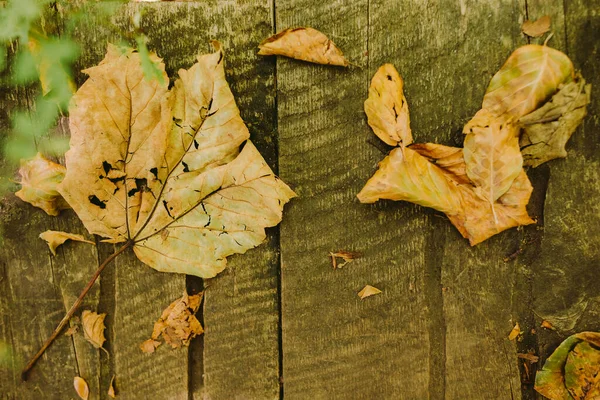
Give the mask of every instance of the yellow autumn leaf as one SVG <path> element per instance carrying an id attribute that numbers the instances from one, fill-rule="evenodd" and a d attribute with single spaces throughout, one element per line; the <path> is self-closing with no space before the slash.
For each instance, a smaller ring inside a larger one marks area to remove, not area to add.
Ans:
<path id="1" fill-rule="evenodd" d="M 84 379 L 80 377 L 76 376 L 75 378 L 74 376 L 74 387 L 77 394 L 82 400 L 88 400 L 89 398 L 89 389 L 88 385 Z"/>
<path id="2" fill-rule="evenodd" d="M 368 297 L 382 293 L 382 291 L 377 288 L 370 285 L 366 285 L 358 294 L 361 300 L 367 297 Z"/>
<path id="3" fill-rule="evenodd" d="M 410 119 L 407 101 L 403 92 L 404 83 L 400 75 L 392 64 L 385 64 L 380 67 L 371 80 L 368 97 L 364 104 L 364 109 L 368 118 L 368 122 L 376 135 L 387 144 L 391 146 L 407 146 L 413 142 L 410 126 Z"/>
<path id="4" fill-rule="evenodd" d="M 521 46 L 511 54 L 505 63 L 491 80 L 483 100 L 482 108 L 486 109 L 495 117 L 500 117 L 504 119 L 517 119 L 531 112 L 556 92 L 560 84 L 573 78 L 574 74 L 572 62 L 564 53 L 546 46 L 532 45 Z"/>
<path id="5" fill-rule="evenodd" d="M 21 160 L 21 165 L 19 171 L 21 178 L 19 184 L 23 187 L 14 194 L 22 200 L 42 209 L 49 215 L 56 216 L 64 209 L 70 208 L 57 190 L 59 184 L 64 178 L 66 170 L 64 166 L 53 162 L 47 159 L 39 152 L 34 158 L 27 160 Z"/>
<path id="6" fill-rule="evenodd" d="M 519 324 L 517 322 L 511 331 L 508 336 L 508 339 L 512 341 L 516 339 L 519 335 L 521 332 Z"/>
<path id="7" fill-rule="evenodd" d="M 85 339 L 90 343 L 96 348 L 103 348 L 103 344 L 106 340 L 104 333 L 105 328 L 104 321 L 106 313 L 99 314 L 85 309 L 82 313 L 82 325 Z"/>
<path id="8" fill-rule="evenodd" d="M 523 161 L 519 146 L 519 131 L 517 126 L 509 122 L 508 123 L 493 117 L 487 110 L 483 109 L 478 112 L 465 126 L 463 131 L 466 135 L 464 143 L 463 154 L 466 167 L 466 174 L 476 187 L 478 194 L 492 204 L 501 196 L 506 193 L 522 169 Z"/>
<path id="9" fill-rule="evenodd" d="M 227 255 L 244 252 L 260 244 L 266 238 L 264 229 L 280 223 L 283 206 L 296 194 L 275 176 L 253 144 L 248 139 L 249 135 L 225 78 L 223 55 L 219 44 L 215 42 L 215 53 L 199 56 L 197 63 L 187 70 L 181 69 L 171 91 L 162 61 L 155 54 L 150 56 L 163 73 L 163 81 L 145 79 L 139 56 L 133 49 L 120 50 L 110 44 L 106 56 L 99 65 L 85 70 L 90 77 L 75 94 L 70 110 L 71 149 L 66 154 L 67 173 L 58 190 L 71 205 L 90 233 L 100 235 L 114 243 L 124 242 L 131 246 L 140 260 L 159 271 L 185 273 L 206 278 L 214 276 L 225 268 Z"/>
<path id="10" fill-rule="evenodd" d="M 116 398 L 116 395 L 114 385 L 115 375 L 113 375 L 110 382 L 108 391 L 107 392 L 108 396 L 112 398 Z"/>
<path id="11" fill-rule="evenodd" d="M 40 234 L 38 237 L 46 241 L 49 247 L 52 254 L 56 256 L 56 249 L 61 245 L 68 240 L 83 242 L 95 245 L 93 241 L 86 240 L 83 236 L 84 235 L 68 233 L 60 231 L 55 231 L 49 230 Z"/>
<path id="12" fill-rule="evenodd" d="M 286 29 L 264 40 L 259 46 L 259 55 L 279 55 L 314 63 L 321 64 L 341 66 L 348 66 L 349 64 L 341 51 L 326 35 L 315 29 L 308 27 L 300 27 Z"/>

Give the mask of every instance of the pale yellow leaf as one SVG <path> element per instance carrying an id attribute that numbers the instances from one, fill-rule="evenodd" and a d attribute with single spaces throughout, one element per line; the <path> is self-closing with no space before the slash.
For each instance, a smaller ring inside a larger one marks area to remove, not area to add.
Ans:
<path id="1" fill-rule="evenodd" d="M 100 314 L 88 310 L 84 310 L 82 314 L 82 325 L 85 339 L 89 342 L 96 348 L 102 348 L 103 344 L 105 341 L 104 331 L 105 327 L 104 322 L 106 315 L 105 313 Z"/>
<path id="2" fill-rule="evenodd" d="M 392 64 L 385 64 L 378 69 L 372 79 L 369 90 L 369 95 L 364 104 L 364 109 L 368 119 L 368 123 L 378 137 L 387 144 L 391 146 L 407 146 L 413 142 L 410 126 L 410 120 L 408 106 L 403 90 L 404 83 L 400 75 Z"/>
<path id="3" fill-rule="evenodd" d="M 469 178 L 478 189 L 478 193 L 492 204 L 501 196 L 508 191 L 514 180 L 519 174 L 522 168 L 523 162 L 519 147 L 518 137 L 519 131 L 516 125 L 499 120 L 490 115 L 486 110 L 480 110 L 465 126 L 464 131 L 466 135 L 463 152 L 466 168 L 466 173 Z"/>
<path id="4" fill-rule="evenodd" d="M 591 99 L 591 85 L 586 85 L 582 77 L 577 80 L 563 85 L 557 93 L 544 105 L 531 113 L 520 118 L 519 122 L 522 127 L 520 142 L 521 151 L 523 155 L 525 165 L 536 167 L 555 158 L 563 158 L 567 156 L 565 145 L 573 133 L 582 122 L 587 113 L 587 106 Z"/>
<path id="5" fill-rule="evenodd" d="M 225 268 L 227 255 L 244 252 L 259 245 L 266 237 L 264 229 L 281 222 L 283 206 L 296 194 L 275 176 L 258 151 L 248 139 L 249 135 L 225 78 L 223 55 L 219 44 L 215 42 L 216 52 L 197 57 L 198 62 L 187 70 L 181 69 L 171 91 L 162 61 L 152 53 L 151 59 L 163 73 L 163 81 L 145 79 L 139 56 L 133 49 L 120 50 L 110 45 L 106 57 L 100 64 L 85 71 L 90 77 L 76 93 L 70 109 L 71 143 L 66 155 L 67 173 L 59 189 L 90 232 L 116 242 L 132 242 L 134 251 L 140 260 L 159 271 L 185 273 L 206 278 L 214 276 Z"/>
<path id="6" fill-rule="evenodd" d="M 114 385 L 115 375 L 112 376 L 110 383 L 109 388 L 107 393 L 109 397 L 114 398 L 116 398 L 116 395 Z"/>
<path id="7" fill-rule="evenodd" d="M 343 66 L 348 66 L 349 64 L 338 47 L 326 36 L 318 30 L 308 27 L 301 27 L 299 28 L 290 28 L 280 32 L 275 35 L 268 38 L 259 45 L 259 55 L 279 55 L 310 62 L 320 64 Z"/>
<path id="8" fill-rule="evenodd" d="M 505 119 L 517 119 L 531 112 L 556 92 L 560 84 L 575 77 L 572 62 L 564 53 L 546 46 L 536 45 L 524 45 L 513 52 L 502 67 L 493 77 L 488 87 L 484 98 L 482 107 L 487 110 L 495 117 L 501 117 Z"/>
<path id="9" fill-rule="evenodd" d="M 333 269 L 342 269 L 346 265 L 351 262 L 355 259 L 360 257 L 362 254 L 355 252 L 350 252 L 341 250 L 336 252 L 330 252 L 329 255 L 331 259 Z M 338 258 L 342 258 L 343 262 L 338 262 Z"/>
<path id="10" fill-rule="evenodd" d="M 80 377 L 76 376 L 74 379 L 74 386 L 75 390 L 79 397 L 83 400 L 88 400 L 89 396 L 89 389 L 88 385 L 84 379 Z"/>
<path id="11" fill-rule="evenodd" d="M 358 295 L 361 299 L 382 293 L 382 291 L 377 288 L 370 285 L 366 285 L 358 294 Z"/>
<path id="12" fill-rule="evenodd" d="M 521 332 L 520 327 L 518 323 L 517 322 L 511 331 L 508 336 L 508 339 L 512 341 L 516 339 L 519 335 Z"/>
<path id="13" fill-rule="evenodd" d="M 528 20 L 524 21 L 521 28 L 522 32 L 528 36 L 533 37 L 539 37 L 541 36 L 550 30 L 551 20 L 550 16 L 546 15 L 534 21 Z"/>
<path id="14" fill-rule="evenodd" d="M 56 256 L 56 249 L 61 245 L 68 240 L 78 241 L 95 245 L 93 241 L 86 240 L 83 236 L 84 235 L 68 233 L 60 231 L 55 231 L 49 230 L 40 234 L 39 237 L 40 238 L 47 242 L 48 245 L 52 254 Z"/>
<path id="15" fill-rule="evenodd" d="M 22 200 L 42 209 L 48 214 L 56 217 L 62 209 L 70 208 L 57 190 L 58 184 L 63 180 L 66 170 L 64 166 L 55 163 L 47 159 L 39 153 L 33 159 L 27 160 L 21 160 L 21 165 L 19 172 L 21 179 L 20 183 L 22 188 L 14 194 Z"/>

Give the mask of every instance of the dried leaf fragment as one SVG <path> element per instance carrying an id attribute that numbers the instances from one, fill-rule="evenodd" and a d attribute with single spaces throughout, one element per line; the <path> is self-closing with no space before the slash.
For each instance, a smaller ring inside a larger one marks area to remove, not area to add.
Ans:
<path id="1" fill-rule="evenodd" d="M 173 348 L 178 348 L 183 345 L 188 346 L 190 342 L 194 337 L 203 333 L 203 329 L 200 323 L 194 315 L 199 308 L 203 297 L 203 291 L 197 294 L 190 296 L 186 293 L 180 298 L 171 303 L 163 312 L 161 316 L 154 325 L 151 339 L 144 342 L 141 346 L 143 352 L 153 352 L 154 349 L 150 350 L 151 346 L 155 348 L 159 345 L 155 341 L 161 337 Z"/>
<path id="2" fill-rule="evenodd" d="M 107 392 L 108 396 L 112 398 L 116 398 L 116 395 L 114 385 L 115 375 L 113 375 L 110 382 L 108 391 Z"/>
<path id="3" fill-rule="evenodd" d="M 14 194 L 22 200 L 42 209 L 49 215 L 56 216 L 64 209 L 70 208 L 57 190 L 58 185 L 64 178 L 66 170 L 64 166 L 53 162 L 47 159 L 39 152 L 34 158 L 27 160 L 21 160 L 21 165 L 19 171 L 21 178 L 20 183 L 23 187 Z"/>
<path id="4" fill-rule="evenodd" d="M 382 291 L 377 288 L 370 285 L 366 285 L 358 294 L 361 300 L 367 297 L 368 297 L 382 293 Z"/>
<path id="5" fill-rule="evenodd" d="M 90 343 L 96 348 L 102 348 L 103 344 L 106 340 L 104 334 L 105 325 L 104 324 L 104 320 L 106 316 L 106 313 L 99 314 L 85 309 L 82 313 L 82 325 L 85 339 Z"/>
<path id="6" fill-rule="evenodd" d="M 551 400 L 589 400 L 598 399 L 600 395 L 600 342 L 600 333 L 594 332 L 582 332 L 566 338 L 545 362 L 543 368 L 536 374 L 535 385 L 535 390 Z"/>
<path id="7" fill-rule="evenodd" d="M 40 234 L 38 237 L 46 241 L 50 249 L 51 253 L 55 256 L 57 255 L 56 250 L 59 246 L 63 244 L 68 240 L 78 241 L 95 245 L 95 243 L 84 238 L 83 235 L 78 234 L 74 234 L 60 231 L 55 231 L 49 230 Z"/>
<path id="8" fill-rule="evenodd" d="M 153 353 L 157 347 L 161 344 L 160 342 L 153 339 L 149 339 L 145 341 L 140 345 L 140 349 L 145 353 Z"/>
<path id="9" fill-rule="evenodd" d="M 529 353 L 517 353 L 517 357 L 521 359 L 524 359 L 532 363 L 536 363 L 539 361 L 539 357 L 533 354 Z"/>
<path id="10" fill-rule="evenodd" d="M 548 321 L 547 320 L 543 320 L 540 326 L 547 329 L 555 330 L 554 326 Z"/>
<path id="11" fill-rule="evenodd" d="M 385 64 L 380 67 L 371 80 L 368 97 L 364 104 L 364 109 L 368 118 L 368 122 L 376 135 L 387 144 L 391 146 L 407 146 L 413 142 L 410 126 L 410 119 L 407 101 L 404 95 L 403 90 L 404 83 L 400 75 L 392 64 Z"/>
<path id="12" fill-rule="evenodd" d="M 330 252 L 329 254 L 332 263 L 333 269 L 340 269 L 355 259 L 360 257 L 361 255 L 360 253 L 344 251 L 340 251 L 336 252 Z M 337 258 L 341 258 L 344 262 L 339 263 Z"/>
<path id="13" fill-rule="evenodd" d="M 74 386 L 75 390 L 79 397 L 83 400 L 88 400 L 89 396 L 89 389 L 88 385 L 84 379 L 80 377 L 76 376 L 75 378 L 74 376 Z"/>
<path id="14" fill-rule="evenodd" d="M 578 79 L 563 85 L 557 93 L 544 105 L 531 113 L 520 118 L 519 122 L 522 127 L 521 137 L 519 142 L 524 160 L 524 165 L 535 167 L 556 158 L 563 158 L 567 156 L 565 145 L 573 133 L 582 122 L 587 113 L 587 106 L 591 100 L 591 85 L 586 85 L 584 78 L 578 77 Z"/>
<path id="15" fill-rule="evenodd" d="M 516 339 L 519 335 L 521 332 L 519 324 L 517 322 L 511 331 L 508 336 L 508 339 L 512 341 Z"/>
<path id="16" fill-rule="evenodd" d="M 524 21 L 521 27 L 522 32 L 526 35 L 532 37 L 539 37 L 541 36 L 550 30 L 551 22 L 551 16 L 545 15 L 534 21 L 528 20 Z"/>
<path id="17" fill-rule="evenodd" d="M 298 28 L 289 28 L 278 33 L 264 40 L 259 46 L 259 55 L 279 55 L 319 64 L 342 66 L 348 66 L 349 64 L 341 51 L 326 35 L 315 29 L 308 27 L 300 27 Z"/>
<path id="18" fill-rule="evenodd" d="M 284 205 L 296 194 L 275 175 L 252 143 L 225 77 L 224 56 L 218 43 L 214 42 L 215 52 L 198 56 L 196 63 L 187 70 L 181 69 L 171 89 L 162 61 L 153 53 L 149 57 L 162 73 L 162 80 L 145 78 L 140 55 L 132 49 L 119 49 L 109 44 L 105 59 L 98 65 L 84 71 L 89 77 L 76 93 L 70 107 L 70 148 L 66 155 L 67 172 L 59 189 L 90 233 L 100 235 L 114 243 L 130 242 L 136 255 L 142 262 L 159 271 L 184 273 L 205 278 L 212 277 L 224 269 L 229 255 L 242 253 L 261 244 L 266 237 L 265 228 L 280 223 Z"/>
<path id="19" fill-rule="evenodd" d="M 73 336 L 79 329 L 78 325 L 73 325 L 66 330 L 64 334 L 66 336 Z"/>
<path id="20" fill-rule="evenodd" d="M 517 119 L 533 111 L 542 103 L 555 93 L 560 84 L 574 77 L 574 72 L 572 62 L 564 53 L 546 46 L 536 45 L 525 45 L 514 51 L 501 68 L 494 76 L 490 82 L 483 100 L 482 108 L 487 109 L 493 117 L 507 119 Z"/>

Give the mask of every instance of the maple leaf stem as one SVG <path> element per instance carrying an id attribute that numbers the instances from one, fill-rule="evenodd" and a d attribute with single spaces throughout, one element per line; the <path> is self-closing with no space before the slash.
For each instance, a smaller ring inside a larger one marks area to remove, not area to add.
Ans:
<path id="1" fill-rule="evenodd" d="M 28 373 L 45 351 L 57 337 L 81 304 L 84 298 L 92 287 L 106 266 L 112 262 L 116 257 L 134 244 L 134 240 L 129 240 L 114 253 L 105 259 L 97 269 L 94 274 L 71 307 L 55 329 L 50 337 L 45 342 L 40 349 L 30 361 L 20 374 L 23 381 L 27 380 Z"/>

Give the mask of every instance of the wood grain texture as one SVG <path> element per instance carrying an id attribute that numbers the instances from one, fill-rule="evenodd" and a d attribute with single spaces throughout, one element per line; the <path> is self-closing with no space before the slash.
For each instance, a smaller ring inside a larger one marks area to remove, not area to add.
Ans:
<path id="1" fill-rule="evenodd" d="M 284 398 L 293 399 L 313 398 L 320 399 L 381 398 L 409 399 L 427 398 L 429 379 L 429 347 L 425 290 L 425 236 L 420 233 L 429 222 L 417 206 L 389 202 L 367 205 L 358 204 L 356 196 L 383 156 L 376 138 L 367 126 L 363 106 L 371 76 L 366 65 L 369 40 L 369 5 L 367 1 L 337 1 L 316 3 L 307 1 L 276 1 L 277 30 L 298 26 L 310 26 L 320 30 L 333 40 L 351 62 L 359 66 L 348 69 L 321 66 L 280 58 L 277 69 L 280 158 L 280 176 L 294 187 L 299 196 L 290 206 L 281 227 Z M 328 254 L 338 250 L 361 252 L 363 256 L 340 270 L 333 270 Z M 382 294 L 362 300 L 356 295 L 367 283 L 383 290 Z"/>

